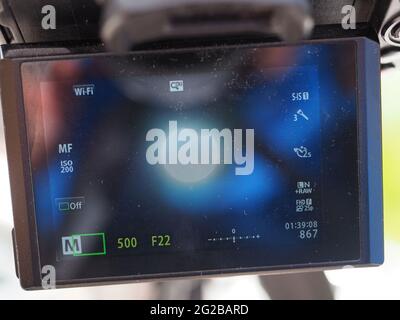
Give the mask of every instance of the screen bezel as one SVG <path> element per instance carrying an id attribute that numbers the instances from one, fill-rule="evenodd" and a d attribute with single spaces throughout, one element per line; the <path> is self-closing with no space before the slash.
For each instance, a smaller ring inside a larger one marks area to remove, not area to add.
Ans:
<path id="1" fill-rule="evenodd" d="M 68 57 L 63 56 L 8 60 L 2 62 L 2 69 L 6 74 L 11 75 L 6 82 L 3 76 L 2 89 L 13 94 L 5 94 L 3 98 L 3 107 L 5 116 L 8 152 L 13 195 L 13 201 L 18 268 L 22 286 L 27 288 L 40 287 L 40 265 L 36 226 L 34 216 L 33 195 L 30 165 L 28 159 L 26 129 L 24 117 L 22 89 L 20 70 L 21 64 L 25 62 L 77 58 L 85 57 L 88 55 L 73 55 Z M 357 70 L 363 70 L 357 73 L 358 90 L 357 95 L 357 106 L 359 174 L 359 179 L 358 183 L 360 192 L 359 203 L 360 231 L 360 259 L 348 261 L 338 261 L 326 263 L 316 263 L 312 265 L 313 270 L 323 268 L 330 268 L 343 265 L 358 265 L 374 263 L 371 258 L 369 237 L 371 232 L 369 220 L 368 192 L 364 174 L 368 171 L 368 154 L 366 154 L 366 145 L 370 142 L 366 138 L 366 128 L 360 124 L 365 124 L 367 108 L 362 108 L 366 103 L 365 95 L 376 95 L 377 79 L 364 75 L 366 59 L 363 46 L 365 41 L 371 41 L 360 38 L 352 39 L 357 45 Z M 184 272 L 169 274 L 163 274 L 147 276 L 133 276 L 87 279 L 64 281 L 57 283 L 59 287 L 81 284 L 119 282 L 123 281 L 161 279 L 167 277 L 190 277 L 221 274 L 263 273 L 271 271 L 282 270 L 282 266 L 261 268 L 231 269 L 193 272 Z M 308 263 L 296 265 L 285 266 L 284 270 L 300 269 L 304 270 L 311 268 Z M 371 82 L 375 92 L 365 90 L 364 82 Z M 306 41 L 307 45 L 314 42 L 319 43 L 345 41 L 345 40 Z M 243 47 L 272 46 L 264 44 L 239 46 Z M 106 53 L 99 53 L 95 56 L 109 55 Z M 379 231 L 379 224 L 374 228 Z M 371 147 L 367 152 L 371 153 Z M 373 216 L 379 216 L 378 212 Z M 375 149 L 380 149 L 378 145 Z"/>

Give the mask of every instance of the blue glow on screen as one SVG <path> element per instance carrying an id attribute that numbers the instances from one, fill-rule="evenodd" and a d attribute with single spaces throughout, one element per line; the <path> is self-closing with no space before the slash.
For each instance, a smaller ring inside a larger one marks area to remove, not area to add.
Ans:
<path id="1" fill-rule="evenodd" d="M 355 108 L 350 107 L 355 104 L 352 92 L 346 93 L 341 87 L 341 82 L 328 72 L 332 69 L 324 66 L 333 58 L 327 46 L 303 46 L 296 50 L 290 66 L 277 66 L 263 70 L 254 69 L 243 73 L 242 83 L 249 79 L 257 79 L 247 87 L 240 83 L 236 92 L 224 83 L 219 89 L 225 93 L 217 97 L 207 96 L 203 105 L 195 101 L 188 101 L 189 108 L 168 105 L 169 101 L 163 98 L 170 94 L 159 90 L 158 84 L 163 82 L 165 76 L 149 77 L 148 92 L 142 93 L 134 100 L 134 87 L 120 88 L 121 79 L 107 78 L 100 74 L 78 80 L 85 83 L 90 82 L 95 84 L 97 93 L 92 99 L 64 101 L 69 117 L 70 127 L 62 142 L 71 142 L 74 146 L 74 161 L 80 174 L 67 177 L 60 175 L 59 158 L 55 153 L 56 149 L 47 150 L 48 167 L 36 172 L 34 177 L 35 187 L 36 213 L 41 230 L 48 231 L 52 228 L 62 228 L 67 219 L 54 210 L 54 199 L 67 195 L 78 196 L 86 192 L 96 190 L 88 181 L 100 190 L 102 199 L 107 205 L 105 211 L 111 208 L 121 216 L 141 216 L 145 217 L 171 216 L 171 224 L 177 216 L 197 218 L 206 215 L 215 219 L 214 224 L 235 224 L 248 229 L 257 225 L 271 232 L 270 243 L 279 243 L 287 238 L 287 234 L 277 231 L 288 211 L 292 209 L 295 197 L 291 198 L 296 182 L 304 176 L 318 181 L 321 169 L 321 124 L 330 123 L 323 130 L 334 130 L 334 121 L 326 121 L 327 117 L 338 117 L 338 104 L 351 111 L 346 114 L 350 120 L 354 117 Z M 169 120 L 179 120 L 185 127 L 200 128 L 221 128 L 233 126 L 244 130 L 250 128 L 255 130 L 255 153 L 254 172 L 248 176 L 235 176 L 234 166 L 220 165 L 207 176 L 194 183 L 183 182 L 176 179 L 162 166 L 152 167 L 145 160 L 145 133 L 150 128 L 164 128 Z M 305 145 L 312 153 L 312 159 L 299 159 L 293 149 Z M 293 94 L 307 92 L 308 101 L 293 101 Z M 81 68 L 96 68 L 95 60 L 85 59 Z M 140 90 L 146 90 L 146 75 L 140 75 Z M 301 111 L 308 117 L 294 121 L 297 110 Z M 220 221 L 225 213 L 232 213 L 232 221 Z M 275 221 L 267 219 L 272 213 L 281 214 Z M 100 179 L 92 179 L 91 170 L 99 175 Z M 157 78 L 158 83 L 154 87 L 150 85 Z M 280 212 L 275 212 L 278 203 L 281 207 Z M 69 91 L 71 81 L 65 84 Z M 173 75 L 179 78 L 185 75 Z M 216 78 L 225 76 L 217 74 Z M 196 73 L 190 77 L 196 78 Z"/>
<path id="2" fill-rule="evenodd" d="M 249 176 L 235 176 L 231 170 L 227 169 L 220 169 L 223 173 L 206 178 L 206 180 L 195 184 L 187 184 L 178 182 L 173 180 L 164 173 L 159 172 L 160 180 L 160 187 L 162 196 L 169 203 L 177 208 L 183 209 L 188 213 L 203 213 L 207 212 L 220 213 L 225 213 L 230 210 L 241 213 L 245 210 L 253 210 L 259 208 L 260 204 L 267 203 L 282 190 L 283 186 L 282 179 L 279 175 L 279 171 L 271 164 L 257 156 L 255 160 L 255 170 L 253 174 Z"/>

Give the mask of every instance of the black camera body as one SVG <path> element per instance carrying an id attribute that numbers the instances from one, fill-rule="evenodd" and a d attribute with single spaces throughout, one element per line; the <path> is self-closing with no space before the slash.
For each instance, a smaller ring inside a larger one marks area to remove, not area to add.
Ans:
<path id="1" fill-rule="evenodd" d="M 154 37 L 142 35 L 142 41 L 172 37 L 191 38 L 202 35 L 208 38 L 212 34 L 216 35 L 225 33 L 233 34 L 245 31 L 261 34 L 278 34 L 288 39 L 307 35 L 311 30 L 310 26 L 314 26 L 313 37 L 324 32 L 324 38 L 336 37 L 353 33 L 384 36 L 387 30 L 391 29 L 393 42 L 397 30 L 395 20 L 398 4 L 390 0 L 382 1 L 326 1 L 316 0 L 312 1 L 292 0 L 283 1 L 263 0 L 251 2 L 236 0 L 230 2 L 231 6 L 227 6 L 228 1 L 165 1 L 153 0 L 140 4 L 130 1 L 112 0 L 96 1 L 92 0 L 76 1 L 67 0 L 59 1 L 32 1 L 20 2 L 2 0 L 0 16 L 2 44 L 46 44 L 78 41 L 87 42 L 99 41 L 102 34 L 109 43 L 124 41 L 115 39 L 119 30 L 126 32 L 125 38 L 129 39 L 132 33 L 141 35 L 134 30 L 126 31 L 131 21 L 135 19 L 135 13 L 148 14 L 152 22 L 147 28 L 162 29 L 153 25 L 167 26 Z M 350 25 L 344 30 L 341 26 L 343 22 L 348 23 L 351 11 L 349 5 L 354 6 L 356 29 Z M 114 19 L 119 21 L 107 32 L 106 27 Z M 274 24 L 280 26 L 281 31 L 270 22 L 271 16 L 275 19 Z M 381 44 L 383 48 L 390 45 L 382 39 Z M 142 28 L 141 34 L 152 33 Z M 53 13 L 55 8 L 55 20 L 48 15 Z M 156 14 L 164 19 L 155 20 Z M 297 15 L 291 12 L 297 9 Z M 276 21 L 278 17 L 285 21 Z M 139 40 L 132 39 L 136 44 Z"/>
<path id="2" fill-rule="evenodd" d="M 204 1 L 149 1 L 145 4 L 110 0 L 101 2 L 90 1 L 16 2 L 3 1 L 0 23 L 3 36 L 1 71 L 2 102 L 15 224 L 13 235 L 17 272 L 23 288 L 32 289 L 227 274 L 258 274 L 379 265 L 383 262 L 383 225 L 380 90 L 381 48 L 394 57 L 396 23 L 387 29 L 384 24 L 396 21 L 389 13 L 392 1 L 263 1 L 232 1 L 230 10 L 225 9 L 229 1 L 215 1 L 206 5 Z M 380 35 L 381 31 L 392 39 L 391 47 Z M 357 18 L 352 26 L 352 9 L 352 4 Z M 394 61 L 386 60 L 384 66 L 394 66 Z"/>

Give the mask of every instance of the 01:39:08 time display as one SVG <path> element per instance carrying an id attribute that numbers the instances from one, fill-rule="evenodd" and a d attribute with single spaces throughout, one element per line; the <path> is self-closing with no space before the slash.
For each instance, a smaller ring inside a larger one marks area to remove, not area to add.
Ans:
<path id="1" fill-rule="evenodd" d="M 299 230 L 309 228 L 318 228 L 318 221 L 314 220 L 312 221 L 304 221 L 290 222 L 286 222 L 285 225 L 285 229 L 288 230 Z"/>

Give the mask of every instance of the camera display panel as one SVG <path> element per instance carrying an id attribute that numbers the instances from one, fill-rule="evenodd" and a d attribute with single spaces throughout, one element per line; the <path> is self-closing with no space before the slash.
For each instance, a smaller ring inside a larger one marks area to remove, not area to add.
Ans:
<path id="1" fill-rule="evenodd" d="M 359 191 L 357 41 L 343 40 L 288 46 L 245 45 L 122 54 L 101 54 L 21 63 L 24 114 L 29 152 L 33 199 L 32 214 L 35 218 L 40 266 L 51 265 L 56 268 L 58 283 L 81 282 L 91 279 L 138 279 L 231 272 L 264 271 L 314 265 L 352 264 L 360 260 L 361 249 Z"/>

